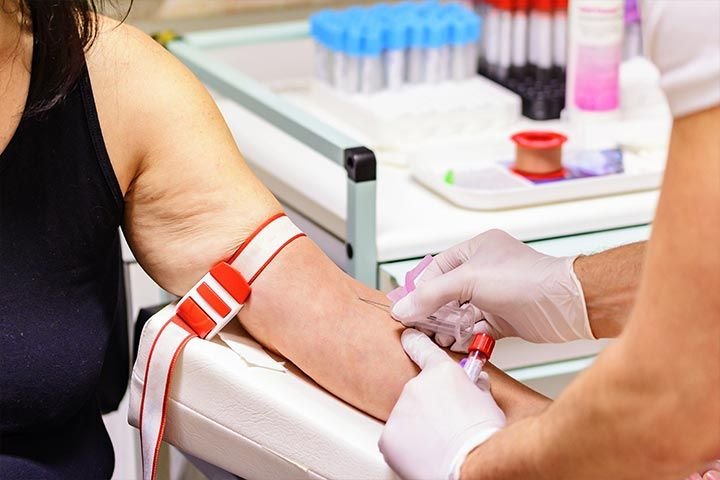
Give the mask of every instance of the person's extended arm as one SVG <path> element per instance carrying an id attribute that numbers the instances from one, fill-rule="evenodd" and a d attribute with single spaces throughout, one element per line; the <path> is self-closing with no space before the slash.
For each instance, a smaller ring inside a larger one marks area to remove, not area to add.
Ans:
<path id="1" fill-rule="evenodd" d="M 720 367 L 720 295 L 720 168 L 720 143 L 716 137 L 720 127 L 720 106 L 676 121 L 673 129 L 666 175 L 636 304 L 627 327 L 619 340 L 602 354 L 595 365 L 585 372 L 541 415 L 523 420 L 505 429 L 477 448 L 468 458 L 463 469 L 463 479 L 544 478 L 635 478 L 676 479 L 720 455 Z"/>
<path id="2" fill-rule="evenodd" d="M 123 229 L 140 264 L 165 289 L 181 296 L 218 261 L 228 258 L 261 222 L 280 210 L 280 205 L 248 169 L 211 98 L 199 82 L 161 47 L 130 27 L 122 26 L 115 29 L 104 28 L 88 61 L 108 150 L 127 202 Z M 281 252 L 254 283 L 251 298 L 239 317 L 244 326 L 263 344 L 281 353 L 328 390 L 377 418 L 386 418 L 405 382 L 418 372 L 399 344 L 400 325 L 382 311 L 358 300 L 358 296 L 384 301 L 383 295 L 358 283 L 338 269 L 313 242 L 306 238 L 295 241 Z M 546 400 L 503 375 L 496 375 L 492 388 L 511 418 Z"/>

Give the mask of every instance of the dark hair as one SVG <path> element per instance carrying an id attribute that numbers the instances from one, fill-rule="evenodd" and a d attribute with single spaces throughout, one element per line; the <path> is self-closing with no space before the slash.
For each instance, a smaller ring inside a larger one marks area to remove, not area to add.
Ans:
<path id="1" fill-rule="evenodd" d="M 40 115 L 61 102 L 73 87 L 85 67 L 85 53 L 92 44 L 98 33 L 98 13 L 104 6 L 104 0 L 20 0 L 21 16 L 24 27 L 32 27 L 33 37 L 33 53 L 32 80 L 25 112 L 26 117 Z M 129 12 L 129 8 L 125 15 L 124 20 Z"/>

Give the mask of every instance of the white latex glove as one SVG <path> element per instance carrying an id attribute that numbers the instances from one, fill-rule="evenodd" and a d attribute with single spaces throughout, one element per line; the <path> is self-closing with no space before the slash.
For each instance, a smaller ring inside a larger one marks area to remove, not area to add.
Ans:
<path id="1" fill-rule="evenodd" d="M 720 480 L 720 460 L 716 460 L 706 466 L 703 470 L 688 477 L 684 480 Z"/>
<path id="2" fill-rule="evenodd" d="M 477 324 L 475 330 L 487 333 L 497 339 L 505 337 L 520 337 L 534 343 L 558 343 L 581 339 L 594 339 L 590 326 L 582 289 L 573 269 L 574 257 L 553 257 L 542 254 L 500 230 L 490 230 L 437 255 L 418 280 L 415 290 L 397 302 L 392 309 L 392 317 L 410 327 L 416 320 L 433 314 L 443 305 L 469 302 L 478 309 L 477 318 L 487 320 Z M 456 339 L 441 336 L 435 340 L 443 346 L 451 345 Z"/>
<path id="3" fill-rule="evenodd" d="M 379 447 L 387 463 L 401 478 L 413 480 L 429 480 L 456 479 L 468 453 L 506 425 L 506 418 L 490 393 L 489 378 L 483 371 L 476 385 L 472 383 L 460 366 L 425 335 L 413 329 L 403 331 L 401 339 L 403 347 L 410 357 L 422 370 L 419 375 L 407 383 L 386 424 L 379 442 Z"/>

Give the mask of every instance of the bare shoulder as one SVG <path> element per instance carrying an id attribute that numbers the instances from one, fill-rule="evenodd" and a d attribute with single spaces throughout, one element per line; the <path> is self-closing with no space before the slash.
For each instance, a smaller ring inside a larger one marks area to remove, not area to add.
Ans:
<path id="1" fill-rule="evenodd" d="M 212 102 L 204 88 L 187 68 L 148 35 L 133 26 L 100 15 L 97 36 L 86 56 L 99 117 L 107 149 L 124 193 L 138 172 L 140 162 L 150 148 L 161 139 L 156 136 L 162 132 L 161 123 L 179 115 L 192 115 L 199 103 L 207 108 Z"/>
<path id="2" fill-rule="evenodd" d="M 158 87 L 169 78 L 177 80 L 194 81 L 192 74 L 172 55 L 145 33 L 130 25 L 104 16 L 99 16 L 98 29 L 98 35 L 88 54 L 88 63 L 90 68 L 94 68 L 97 74 L 125 83 L 141 82 L 145 86 L 144 91 L 156 86 Z"/>

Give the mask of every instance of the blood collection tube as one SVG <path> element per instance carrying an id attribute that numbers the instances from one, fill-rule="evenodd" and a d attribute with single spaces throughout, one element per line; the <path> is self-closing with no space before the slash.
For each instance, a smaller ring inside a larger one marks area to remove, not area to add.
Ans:
<path id="1" fill-rule="evenodd" d="M 497 7 L 497 0 L 487 0 L 486 26 L 484 38 L 484 54 L 486 66 L 486 72 L 489 77 L 494 78 L 497 74 L 500 51 L 500 11 Z"/>
<path id="2" fill-rule="evenodd" d="M 498 60 L 497 77 L 501 80 L 505 79 L 508 75 L 511 64 L 513 32 L 512 33 L 513 21 L 514 0 L 498 0 L 496 4 L 499 11 L 498 46 Z"/>
<path id="3" fill-rule="evenodd" d="M 386 31 L 385 49 L 383 54 L 384 60 L 385 84 L 388 89 L 395 90 L 401 87 L 405 81 L 406 61 L 406 49 L 408 44 L 407 37 L 408 24 L 399 18 L 395 21 L 391 22 Z"/>
<path id="4" fill-rule="evenodd" d="M 449 63 L 449 56 L 447 34 L 448 25 L 443 21 L 437 18 L 433 18 L 425 24 L 426 31 L 425 36 L 425 53 L 424 70 L 423 74 L 425 83 L 436 84 L 448 78 L 446 70 Z"/>
<path id="5" fill-rule="evenodd" d="M 553 16 L 553 65 L 560 75 L 564 75 L 567 62 L 567 23 L 568 17 L 567 13 L 568 5 L 568 0 L 555 0 Z"/>
<path id="6" fill-rule="evenodd" d="M 383 85 L 382 44 L 382 31 L 378 25 L 369 25 L 363 31 L 361 52 L 362 52 L 360 71 L 360 92 L 365 94 L 378 92 L 382 89 Z"/>
<path id="7" fill-rule="evenodd" d="M 409 26 L 408 45 L 406 63 L 407 61 L 407 73 L 406 77 L 407 83 L 414 84 L 418 84 L 424 81 L 423 75 L 424 71 L 424 37 L 425 33 L 424 22 L 418 18 L 414 18 Z"/>
<path id="8" fill-rule="evenodd" d="M 344 51 L 345 33 L 344 28 L 341 23 L 341 19 L 340 15 L 335 15 L 324 25 L 327 44 L 330 51 L 329 70 L 328 83 L 338 89 L 342 89 L 342 82 L 343 76 L 345 55 Z"/>
<path id="9" fill-rule="evenodd" d="M 463 49 L 465 53 L 466 61 L 466 77 L 472 77 L 477 74 L 478 60 L 478 43 L 480 40 L 482 29 L 482 22 L 480 17 L 476 15 L 468 17 L 466 27 L 466 37 L 468 41 Z"/>
<path id="10" fill-rule="evenodd" d="M 543 80 L 550 78 L 553 61 L 553 0 L 532 0 L 533 9 L 531 15 L 531 36 L 530 40 L 531 50 L 534 49 L 534 62 L 536 79 Z"/>
<path id="11" fill-rule="evenodd" d="M 476 45 L 480 34 L 480 22 L 479 17 L 466 15 L 455 19 L 451 23 L 448 37 L 450 45 L 450 78 L 456 81 L 460 81 L 472 76 L 476 73 L 477 61 Z"/>
<path id="12" fill-rule="evenodd" d="M 362 53 L 363 35 L 362 26 L 355 25 L 350 27 L 347 31 L 343 64 L 343 68 L 341 74 L 341 86 L 342 90 L 348 93 L 358 93 L 360 90 L 360 79 L 362 59 Z"/>
<path id="13" fill-rule="evenodd" d="M 515 8 L 513 13 L 512 42 L 511 76 L 515 78 L 523 78 L 527 72 L 527 65 L 528 59 L 527 55 L 528 39 L 528 14 L 529 0 L 515 0 Z"/>
<path id="14" fill-rule="evenodd" d="M 468 350 L 468 357 L 464 360 L 463 368 L 470 380 L 474 383 L 477 381 L 484 366 L 491 356 L 495 343 L 494 338 L 484 333 L 479 333 L 474 336 Z"/>
<path id="15" fill-rule="evenodd" d="M 311 16 L 309 20 L 310 28 L 310 32 L 314 42 L 314 75 L 317 80 L 324 83 L 330 83 L 331 50 L 327 47 L 327 38 L 325 26 L 327 22 L 326 18 L 330 12 L 326 11 L 321 11 L 316 14 Z"/>

